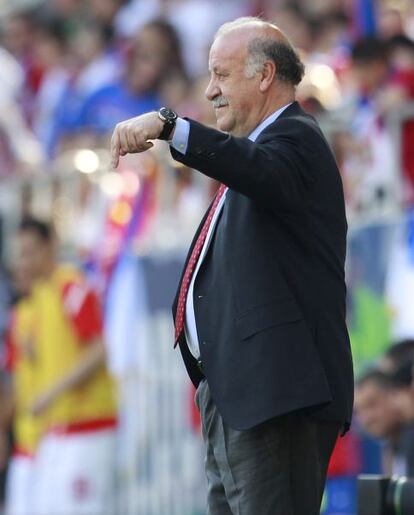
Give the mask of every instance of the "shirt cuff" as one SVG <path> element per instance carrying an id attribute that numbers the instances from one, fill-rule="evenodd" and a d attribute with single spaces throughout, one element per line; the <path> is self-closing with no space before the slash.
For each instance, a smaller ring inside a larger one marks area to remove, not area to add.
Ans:
<path id="1" fill-rule="evenodd" d="M 173 148 L 185 156 L 187 150 L 190 128 L 190 124 L 188 121 L 181 118 L 177 118 L 173 138 L 170 144 Z"/>

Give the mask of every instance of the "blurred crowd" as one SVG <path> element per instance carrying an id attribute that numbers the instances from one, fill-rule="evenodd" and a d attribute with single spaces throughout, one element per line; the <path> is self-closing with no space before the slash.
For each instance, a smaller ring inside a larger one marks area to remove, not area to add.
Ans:
<path id="1" fill-rule="evenodd" d="M 14 8 L 0 20 L 1 37 L 0 150 L 0 177 L 31 181 L 33 173 L 55 175 L 59 157 L 80 149 L 108 149 L 108 139 L 116 122 L 164 105 L 170 106 L 184 116 L 190 116 L 208 124 L 214 124 L 213 112 L 203 96 L 207 80 L 207 61 L 209 44 L 218 26 L 224 21 L 238 16 L 259 13 L 278 24 L 300 50 L 307 72 L 298 89 L 298 98 L 308 111 L 320 118 L 333 147 L 343 175 L 348 212 L 350 220 L 390 212 L 413 202 L 414 154 L 410 141 L 414 134 L 411 105 L 414 95 L 414 8 L 411 2 L 352 0 L 331 0 L 326 2 L 253 0 L 129 0 L 50 0 L 22 10 Z M 192 179 L 177 177 L 177 198 L 191 186 Z M 372 4 L 375 8 L 371 22 L 359 14 L 363 4 Z"/>
<path id="2" fill-rule="evenodd" d="M 16 240 L 17 249 L 14 274 L 17 297 L 8 323 L 3 360 L 3 371 L 9 376 L 3 379 L 0 390 L 0 465 L 3 470 L 9 458 L 9 437 L 13 448 L 8 467 L 6 513 L 13 515 L 25 514 L 42 515 L 56 513 L 112 514 L 115 510 L 114 500 L 115 440 L 117 417 L 114 386 L 106 367 L 106 356 L 102 333 L 103 322 L 101 304 L 95 292 L 89 285 L 81 271 L 72 266 L 60 264 L 57 257 L 58 243 L 51 226 L 32 217 L 21 221 Z"/>
<path id="3" fill-rule="evenodd" d="M 357 423 L 361 429 L 371 436 L 381 440 L 383 444 L 382 453 L 382 471 L 389 476 L 393 475 L 414 477 L 414 399 L 413 376 L 414 354 L 414 340 L 404 340 L 394 343 L 384 355 L 358 378 L 356 388 L 355 409 L 357 417 Z"/>
<path id="4" fill-rule="evenodd" d="M 411 2 L 348 0 L 309 2 L 305 0 L 229 0 L 222 2 L 214 0 L 51 0 L 23 10 L 14 9 L 0 21 L 1 36 L 0 79 L 3 85 L 1 93 L 0 137 L 1 177 L 16 177 L 29 182 L 33 171 L 54 175 L 58 158 L 78 149 L 108 149 L 108 138 L 116 122 L 164 105 L 171 106 L 183 116 L 190 116 L 208 124 L 214 123 L 213 113 L 203 95 L 207 81 L 207 54 L 212 37 L 222 22 L 241 15 L 258 14 L 275 21 L 288 35 L 301 52 L 307 72 L 298 89 L 298 98 L 305 108 L 321 119 L 333 146 L 343 175 L 350 220 L 390 211 L 413 201 L 414 153 L 409 143 L 414 134 L 411 110 L 406 107 L 414 99 L 414 8 Z M 361 17 L 362 4 L 372 4 L 375 10 L 372 21 Z M 185 190 L 191 183 L 190 178 L 177 188 Z"/>
<path id="5" fill-rule="evenodd" d="M 24 379 L 30 381 L 33 337 L 25 334 L 38 321 L 54 294 L 59 299 L 62 317 L 66 309 L 75 309 L 64 327 L 70 360 L 55 373 L 58 382 L 87 362 L 92 375 L 99 369 L 103 377 L 99 387 L 110 389 L 99 348 L 82 344 L 101 336 L 101 324 L 85 330 L 82 310 L 106 301 L 109 282 L 125 250 L 138 254 L 183 250 L 207 204 L 216 185 L 171 162 L 166 144 L 160 143 L 145 155 L 124 157 L 118 174 L 109 168 L 109 139 L 116 123 L 164 105 L 206 124 L 214 125 L 214 113 L 203 94 L 208 81 L 208 48 L 217 29 L 223 22 L 244 15 L 261 15 L 277 24 L 298 48 L 307 73 L 296 91 L 299 102 L 318 119 L 334 151 L 343 177 L 349 225 L 396 215 L 414 207 L 414 5 L 413 1 L 311 0 L 52 0 L 33 2 L 20 9 L 12 2 L 0 18 L 0 201 L 3 238 L 0 243 L 5 266 L 0 271 L 0 345 L 6 388 L 12 375 L 22 367 L 12 368 L 5 342 L 7 333 L 19 347 Z M 387 354 L 357 380 L 356 414 L 361 430 L 386 441 L 384 471 L 414 474 L 414 400 L 412 386 L 414 342 L 406 340 L 391 346 Z M 115 408 L 109 405 L 110 413 L 87 413 L 84 420 L 71 420 L 70 401 L 79 386 L 75 381 L 61 391 L 47 366 L 50 350 L 47 343 L 42 348 L 46 376 L 60 393 L 37 409 L 34 390 L 23 402 L 30 402 L 33 419 L 60 400 L 33 430 L 38 436 L 47 425 L 73 427 L 103 419 L 111 423 Z M 78 269 L 55 266 L 56 273 L 26 269 L 25 254 L 51 251 L 59 240 L 60 253 L 77 261 Z M 19 407 L 18 400 L 13 409 L 0 412 L 0 467 L 6 463 L 10 447 L 11 412 Z M 78 481 L 75 486 L 77 500 L 85 498 L 88 484 Z M 65 421 L 52 419 L 60 403 L 67 408 Z M 36 338 L 47 342 L 51 335 L 37 333 Z M 95 394 L 88 391 L 81 373 L 84 396 Z M 20 430 L 20 421 L 15 421 L 13 439 Z M 36 295 L 28 294 L 41 279 Z M 363 5 L 374 7 L 369 17 Z M 110 437 L 100 445 L 111 447 Z M 23 420 L 23 428 L 34 422 Z M 33 217 L 49 220 L 47 225 Z"/>

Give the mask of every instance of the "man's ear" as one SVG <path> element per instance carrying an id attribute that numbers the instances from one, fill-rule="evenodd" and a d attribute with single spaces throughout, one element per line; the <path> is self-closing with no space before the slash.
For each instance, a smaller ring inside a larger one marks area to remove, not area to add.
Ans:
<path id="1" fill-rule="evenodd" d="M 273 61 L 269 60 L 270 61 L 265 61 L 261 74 L 260 86 L 259 87 L 261 92 L 264 93 L 270 88 L 275 78 L 276 72 L 276 66 Z"/>

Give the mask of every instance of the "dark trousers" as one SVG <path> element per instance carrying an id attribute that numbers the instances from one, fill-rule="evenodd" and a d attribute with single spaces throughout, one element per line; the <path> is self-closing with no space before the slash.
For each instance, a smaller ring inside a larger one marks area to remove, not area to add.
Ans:
<path id="1" fill-rule="evenodd" d="M 316 421 L 301 413 L 294 413 L 277 417 L 246 431 L 238 431 L 228 427 L 223 421 L 215 406 L 206 379 L 200 383 L 196 393 L 196 403 L 201 413 L 203 437 L 206 445 L 206 460 L 205 464 L 208 487 L 208 515 L 319 515 L 320 506 L 325 483 L 327 468 L 340 428 L 340 424 Z"/>

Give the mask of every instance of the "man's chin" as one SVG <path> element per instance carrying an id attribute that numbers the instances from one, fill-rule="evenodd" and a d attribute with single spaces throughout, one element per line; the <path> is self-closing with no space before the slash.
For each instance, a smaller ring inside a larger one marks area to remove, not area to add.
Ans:
<path id="1" fill-rule="evenodd" d="M 224 119 L 220 118 L 216 119 L 216 128 L 221 131 L 229 133 L 231 132 L 232 126 L 229 122 Z"/>

